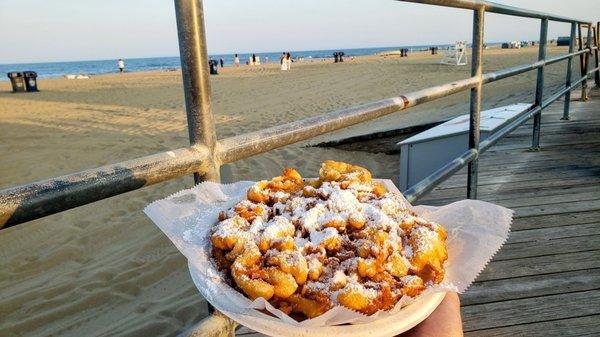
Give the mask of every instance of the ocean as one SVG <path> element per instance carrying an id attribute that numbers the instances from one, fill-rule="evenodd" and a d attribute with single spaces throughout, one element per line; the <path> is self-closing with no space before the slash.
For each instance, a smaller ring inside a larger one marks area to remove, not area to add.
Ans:
<path id="1" fill-rule="evenodd" d="M 27 71 L 29 70 L 37 72 L 39 78 L 55 78 L 64 76 L 68 74 L 75 74 L 94 75 L 118 72 L 117 65 L 117 59 L 111 60 L 80 61 L 60 62 L 34 63 L 8 64 L 0 64 L 0 80 L 8 81 L 6 73 L 14 71 Z M 419 46 L 403 46 L 372 48 L 338 49 L 334 50 L 320 50 L 294 51 L 290 52 L 293 58 L 303 57 L 305 61 L 315 59 L 332 58 L 335 51 L 341 51 L 345 53 L 345 57 L 373 55 L 380 52 L 395 50 L 402 48 L 407 48 L 414 51 L 421 50 L 426 50 L 433 46 L 439 47 L 441 49 L 446 49 L 451 45 L 423 45 Z M 175 69 L 180 67 L 180 60 L 179 56 L 169 57 L 139 58 L 125 59 L 126 71 L 132 72 Z M 274 62 L 278 62 L 282 52 L 266 52 L 257 54 L 262 62 L 268 57 L 270 63 Z M 210 57 L 215 60 L 224 59 L 226 66 L 233 66 L 234 54 L 211 54 Z M 251 57 L 252 53 L 239 53 L 241 63 L 244 63 Z"/>

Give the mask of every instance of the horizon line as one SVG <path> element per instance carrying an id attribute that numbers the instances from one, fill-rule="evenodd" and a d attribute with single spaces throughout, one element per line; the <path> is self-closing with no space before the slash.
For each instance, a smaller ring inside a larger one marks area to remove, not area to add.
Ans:
<path id="1" fill-rule="evenodd" d="M 0 63 L 0 65 L 40 64 L 60 63 L 106 61 L 117 60 L 121 58 L 125 60 L 130 59 L 141 59 L 162 58 L 181 57 L 178 53 L 177 55 L 149 56 L 143 56 L 110 58 L 90 59 L 68 60 L 46 61 L 20 62 L 4 63 Z M 342 50 L 371 49 L 398 48 L 396 47 L 417 47 L 440 46 L 445 46 L 452 45 L 452 43 L 431 43 L 429 44 L 384 46 L 366 47 L 346 47 L 323 49 L 305 49 L 289 50 L 290 53 L 299 52 L 315 51 Z M 209 56 L 213 55 L 231 55 L 238 54 L 243 55 L 275 53 L 281 52 L 281 50 L 276 51 L 256 51 L 250 52 L 244 51 L 240 52 L 218 53 L 209 53 Z M 486 44 L 498 44 L 503 42 L 494 41 L 492 42 L 486 42 Z M 471 43 L 467 41 L 467 46 L 471 46 Z M 534 41 L 532 40 L 521 40 L 524 41 Z"/>

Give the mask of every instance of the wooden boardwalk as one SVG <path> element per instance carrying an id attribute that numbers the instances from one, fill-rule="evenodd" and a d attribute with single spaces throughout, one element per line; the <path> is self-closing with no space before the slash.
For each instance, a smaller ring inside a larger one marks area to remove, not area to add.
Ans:
<path id="1" fill-rule="evenodd" d="M 515 210 L 516 216 L 509 240 L 461 299 L 465 336 L 600 336 L 600 90 L 594 89 L 588 102 L 571 102 L 571 121 L 561 121 L 563 102 L 557 102 L 542 113 L 541 152 L 528 152 L 532 135 L 531 124 L 522 126 L 483 155 L 480 160 L 479 199 L 496 203 Z M 466 171 L 463 170 L 421 200 L 423 204 L 445 204 L 465 197 Z"/>
<path id="2" fill-rule="evenodd" d="M 461 295 L 463 324 L 466 336 L 600 336 L 600 90 L 594 89 L 589 102 L 571 102 L 571 121 L 561 121 L 563 102 L 557 102 L 543 112 L 541 139 L 542 151 L 530 152 L 532 124 L 522 126 L 480 157 L 479 199 L 496 203 L 515 210 L 516 217 L 509 240 L 465 294 Z M 421 204 L 440 205 L 463 199 L 466 192 L 466 169 L 445 182 L 421 200 Z M 237 334 L 247 336 L 260 336 L 242 327 Z"/>

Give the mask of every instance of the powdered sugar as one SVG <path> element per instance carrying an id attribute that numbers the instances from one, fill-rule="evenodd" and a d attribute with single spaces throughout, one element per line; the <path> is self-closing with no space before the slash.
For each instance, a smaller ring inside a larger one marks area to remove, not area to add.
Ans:
<path id="1" fill-rule="evenodd" d="M 333 239 L 339 238 L 339 234 L 337 230 L 334 228 L 326 228 L 322 231 L 318 231 L 312 230 L 308 233 L 310 233 L 310 241 L 313 246 L 319 246 L 325 241 Z"/>
<path id="2" fill-rule="evenodd" d="M 425 250 L 430 231 L 433 225 L 412 215 L 403 198 L 397 194 L 374 189 L 374 184 L 347 182 L 321 182 L 319 187 L 305 186 L 287 192 L 256 188 L 250 191 L 259 195 L 268 195 L 268 200 L 257 204 L 246 200 L 237 204 L 234 210 L 249 210 L 260 214 L 248 222 L 235 213 L 227 212 L 228 218 L 218 223 L 213 230 L 213 236 L 234 236 L 242 232 L 254 240 L 262 252 L 261 261 L 257 267 L 278 266 L 288 272 L 306 269 L 306 281 L 298 284 L 296 293 L 311 300 L 328 302 L 327 306 L 343 305 L 370 315 L 380 309 L 390 310 L 403 294 L 402 282 L 396 276 L 409 274 L 419 280 L 418 272 L 410 261 L 414 254 L 408 242 L 410 236 L 417 235 L 423 242 L 417 245 Z M 383 298 L 383 289 L 388 289 L 387 298 Z M 259 208 L 264 208 L 262 212 L 255 212 Z M 413 228 L 407 234 L 406 228 Z M 297 280 L 299 275 L 293 274 Z"/>

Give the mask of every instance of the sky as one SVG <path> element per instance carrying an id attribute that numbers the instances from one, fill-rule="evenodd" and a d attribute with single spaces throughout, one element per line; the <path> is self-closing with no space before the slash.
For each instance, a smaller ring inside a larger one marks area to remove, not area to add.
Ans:
<path id="1" fill-rule="evenodd" d="M 386 0 L 204 0 L 208 47 L 211 54 L 351 48 L 454 43 L 458 40 L 471 40 L 472 11 Z M 170 56 L 178 55 L 177 35 L 173 0 L 0 0 L 0 63 L 18 63 Z M 489 13 L 486 17 L 485 41 L 492 42 L 515 40 L 538 40 L 540 20 L 511 17 Z M 498 0 L 499 3 L 553 13 L 585 20 L 600 20 L 600 0 Z M 549 39 L 568 34 L 570 24 L 550 22 Z"/>

